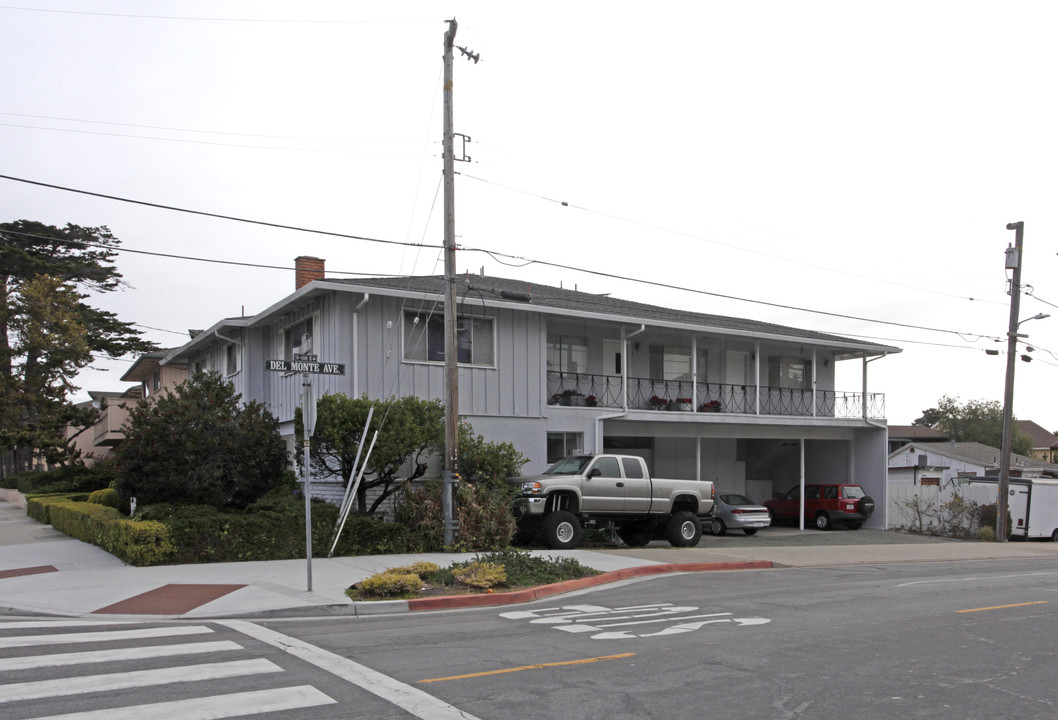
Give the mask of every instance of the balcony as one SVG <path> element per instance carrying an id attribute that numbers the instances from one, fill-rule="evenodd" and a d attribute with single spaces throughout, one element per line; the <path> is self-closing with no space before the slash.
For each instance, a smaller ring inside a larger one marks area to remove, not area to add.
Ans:
<path id="1" fill-rule="evenodd" d="M 825 390 L 802 390 L 761 386 L 759 390 L 755 386 L 714 383 L 697 383 L 697 389 L 691 381 L 666 381 L 641 378 L 628 378 L 628 410 L 680 410 L 697 413 L 726 413 L 756 415 L 841 418 L 846 419 L 862 418 L 885 419 L 885 396 L 880 393 L 862 393 Z M 548 405 L 594 407 L 620 409 L 624 407 L 621 377 L 589 374 L 547 373 Z"/>

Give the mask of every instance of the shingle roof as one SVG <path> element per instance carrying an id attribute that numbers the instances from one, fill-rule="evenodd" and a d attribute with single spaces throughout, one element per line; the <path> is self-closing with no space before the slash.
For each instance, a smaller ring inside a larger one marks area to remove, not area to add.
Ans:
<path id="1" fill-rule="evenodd" d="M 1031 440 L 1034 448 L 1051 448 L 1058 443 L 1058 438 L 1051 432 L 1034 422 L 1026 420 L 1024 421 L 1016 421 L 1018 431 L 1022 434 L 1028 436 Z"/>
<path id="2" fill-rule="evenodd" d="M 974 442 L 957 442 L 955 443 L 930 443 L 921 445 L 924 451 L 933 452 L 950 457 L 962 459 L 985 466 L 994 467 L 999 467 L 1002 453 L 1001 449 Z M 1048 463 L 1029 456 L 1011 453 L 1011 463 L 1013 468 L 1021 468 L 1028 467 L 1058 471 L 1058 464 Z"/>
<path id="3" fill-rule="evenodd" d="M 889 425 L 888 430 L 889 438 L 899 440 L 901 439 L 919 441 L 947 441 L 947 436 L 942 431 L 929 427 L 910 425 L 911 426 Z"/>
<path id="4" fill-rule="evenodd" d="M 901 352 L 899 348 L 818 332 L 741 318 L 693 312 L 619 299 L 608 295 L 600 295 L 494 276 L 466 275 L 460 277 L 458 292 L 461 298 L 472 299 L 476 297 L 497 301 L 526 302 L 534 306 L 572 312 L 695 326 L 755 335 L 769 335 L 795 338 L 823 343 L 851 345 L 878 353 L 890 353 Z M 399 292 L 435 296 L 444 294 L 444 276 L 413 276 L 409 277 L 328 280 L 333 283 L 341 283 L 368 288 L 383 288 Z"/>

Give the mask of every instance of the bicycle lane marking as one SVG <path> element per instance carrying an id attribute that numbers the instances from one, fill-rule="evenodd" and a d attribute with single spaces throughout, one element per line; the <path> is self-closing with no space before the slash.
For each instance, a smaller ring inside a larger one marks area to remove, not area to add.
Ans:
<path id="1" fill-rule="evenodd" d="M 657 637 L 692 632 L 708 625 L 728 623 L 736 627 L 754 626 L 770 623 L 771 619 L 759 617 L 737 618 L 730 612 L 695 614 L 700 608 L 693 606 L 677 606 L 670 603 L 611 608 L 595 605 L 571 605 L 528 611 L 516 611 L 499 614 L 502 618 L 514 620 L 527 620 L 534 624 L 543 624 L 565 632 L 578 633 L 594 633 L 590 637 L 594 640 L 628 639 L 644 637 Z M 658 624 L 668 624 L 658 631 Z"/>

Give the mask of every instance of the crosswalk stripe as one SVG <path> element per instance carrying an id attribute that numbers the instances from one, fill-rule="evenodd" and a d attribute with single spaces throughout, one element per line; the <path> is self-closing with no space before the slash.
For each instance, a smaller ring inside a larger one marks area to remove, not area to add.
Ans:
<path id="1" fill-rule="evenodd" d="M 243 649 L 241 645 L 231 641 L 217 641 L 114 649 L 80 652 L 6 658 L 0 658 L 0 672 L 95 663 L 124 661 L 238 650 Z"/>
<path id="2" fill-rule="evenodd" d="M 258 674 L 282 672 L 282 668 L 265 659 L 248 660 L 106 674 L 51 680 L 25 682 L 0 685 L 0 704 L 42 698 L 102 692 L 171 683 L 199 681 Z"/>
<path id="3" fill-rule="evenodd" d="M 254 714 L 298 709 L 333 704 L 338 702 L 311 686 L 296 687 L 247 692 L 142 705 L 36 718 L 31 720 L 141 720 L 146 717 L 155 720 L 217 720 Z"/>
<path id="4" fill-rule="evenodd" d="M 478 720 L 473 716 L 431 695 L 363 665 L 295 638 L 241 619 L 218 622 L 232 629 L 276 647 L 293 656 L 304 660 L 373 694 L 423 720 Z"/>
<path id="5" fill-rule="evenodd" d="M 31 646 L 51 645 L 72 643 L 105 642 L 120 640 L 189 635 L 209 633 L 214 632 L 210 628 L 201 626 L 178 627 L 163 627 L 118 631 L 103 631 L 84 633 L 67 633 L 47 635 L 0 637 L 0 649 Z"/>
<path id="6" fill-rule="evenodd" d="M 16 621 L 6 622 L 0 621 L 0 630 L 17 629 L 35 629 L 57 627 L 81 627 L 127 625 L 141 625 L 143 621 L 93 620 L 48 620 L 46 621 Z"/>

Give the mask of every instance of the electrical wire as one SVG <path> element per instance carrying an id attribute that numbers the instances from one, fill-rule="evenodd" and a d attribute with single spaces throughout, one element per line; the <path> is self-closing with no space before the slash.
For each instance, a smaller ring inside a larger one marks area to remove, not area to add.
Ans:
<path id="1" fill-rule="evenodd" d="M 500 188 L 603 217 L 661 232 L 704 242 L 734 250 L 837 274 L 848 276 L 957 299 L 990 304 L 1004 304 L 999 302 L 945 292 L 931 288 L 927 288 L 869 276 L 820 265 L 743 246 L 668 228 L 593 209 L 541 195 L 465 173 L 459 173 L 461 176 Z"/>
<path id="2" fill-rule="evenodd" d="M 667 283 L 636 278 L 548 261 L 517 256 L 483 248 L 462 247 L 460 251 L 483 253 L 498 262 L 503 258 L 522 263 L 521 267 L 534 264 L 588 274 L 609 279 L 625 281 L 666 289 L 786 310 L 868 323 L 970 337 L 989 339 L 999 339 L 991 335 L 882 320 L 755 299 L 703 290 Z M 262 226 L 397 246 L 444 249 L 442 245 L 390 240 L 300 227 L 194 210 L 77 189 L 0 174 L 0 178 L 22 183 L 160 209 Z M 273 266 L 261 266 L 233 261 L 212 261 L 207 259 L 144 251 L 135 251 L 141 253 L 167 257 L 280 269 Z"/>

